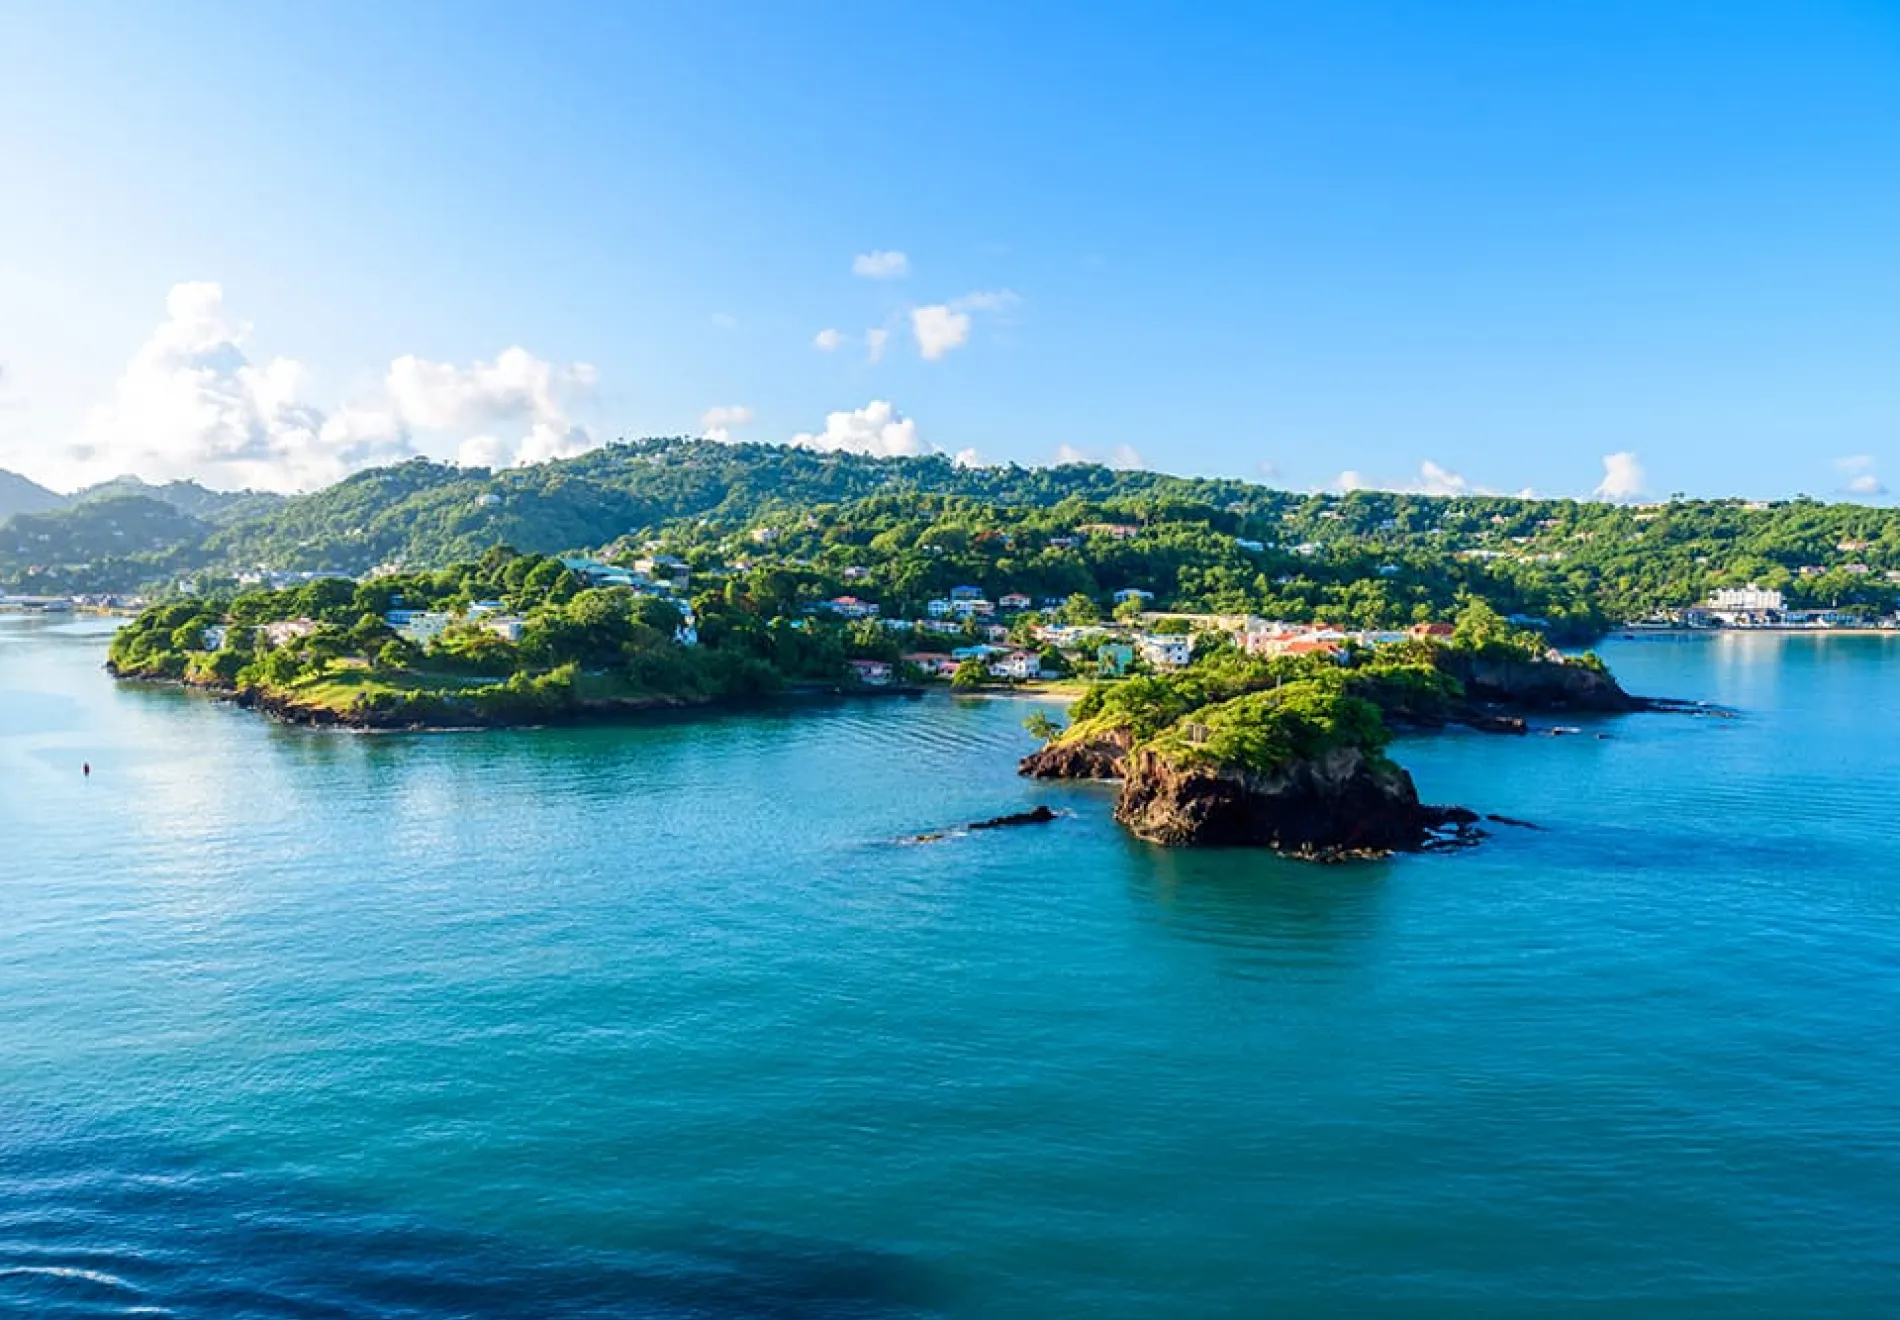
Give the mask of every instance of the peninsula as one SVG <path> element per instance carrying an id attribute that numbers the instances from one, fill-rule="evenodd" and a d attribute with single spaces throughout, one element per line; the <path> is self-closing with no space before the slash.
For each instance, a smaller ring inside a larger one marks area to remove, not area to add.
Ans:
<path id="1" fill-rule="evenodd" d="M 1640 708 L 1591 656 L 1568 658 L 1479 599 L 1467 601 L 1455 623 L 1427 624 L 1390 638 L 1313 641 L 1311 629 L 1176 616 L 1151 617 L 1139 595 L 1119 604 L 1120 619 L 1045 623 L 1026 596 L 1006 594 L 1008 622 L 972 588 L 950 587 L 940 619 L 881 619 L 879 603 L 859 597 L 814 597 L 779 567 L 730 570 L 698 585 L 686 561 L 651 550 L 621 564 L 586 556 L 551 557 L 495 548 L 478 560 L 427 573 L 317 579 L 297 586 L 184 598 L 148 608 L 113 637 L 107 666 L 120 679 L 171 682 L 208 690 L 287 722 L 381 730 L 535 725 L 746 702 L 797 692 L 906 692 L 942 680 L 954 691 L 1062 679 L 1083 685 L 1067 729 L 1036 719 L 1046 746 L 1023 761 L 1022 772 L 1040 778 L 1121 778 L 1117 818 L 1138 836 L 1166 844 L 1254 844 L 1305 857 L 1360 855 L 1476 837 L 1472 812 L 1421 805 L 1409 776 L 1385 755 L 1390 729 L 1461 725 L 1523 733 L 1525 711 L 1620 711 Z M 1056 602 L 1074 620 L 1094 601 Z"/>

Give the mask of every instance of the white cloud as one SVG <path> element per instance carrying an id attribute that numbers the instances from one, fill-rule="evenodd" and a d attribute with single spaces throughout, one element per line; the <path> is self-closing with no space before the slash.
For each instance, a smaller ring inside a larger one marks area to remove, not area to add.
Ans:
<path id="1" fill-rule="evenodd" d="M 331 419 L 303 399 L 309 374 L 301 364 L 285 357 L 254 365 L 243 350 L 251 327 L 228 316 L 218 284 L 200 282 L 175 285 L 167 296 L 165 317 L 133 354 L 105 402 L 88 413 L 77 439 L 64 450 L 64 477 L 75 482 L 98 480 L 129 471 L 157 480 L 200 478 L 219 485 L 293 489 L 333 480 L 362 465 L 406 455 L 410 449 L 403 431 L 350 414 Z"/>
<path id="2" fill-rule="evenodd" d="M 952 300 L 949 305 L 958 310 L 981 311 L 1002 311 L 1020 303 L 1020 297 L 1011 290 L 976 291 Z"/>
<path id="3" fill-rule="evenodd" d="M 1603 456 L 1604 477 L 1593 493 L 1607 500 L 1629 499 L 1641 494 L 1645 489 L 1646 475 L 1637 454 L 1631 451 L 1621 451 Z"/>
<path id="4" fill-rule="evenodd" d="M 938 360 L 968 342 L 972 326 L 972 312 L 1000 312 L 1021 302 L 1019 296 L 1008 290 L 975 291 L 941 304 L 922 305 L 912 308 L 910 314 L 911 327 L 921 355 L 925 360 Z"/>
<path id="5" fill-rule="evenodd" d="M 1416 476 L 1401 480 L 1392 480 L 1369 476 L 1358 470 L 1344 470 L 1333 480 L 1332 487 L 1343 493 L 1366 490 L 1445 496 L 1497 493 L 1485 487 L 1475 487 L 1463 476 L 1431 460 L 1424 460 Z"/>
<path id="6" fill-rule="evenodd" d="M 1467 493 L 1470 488 L 1465 478 L 1430 460 L 1422 462 L 1418 488 L 1424 493 L 1434 495 L 1459 495 Z"/>
<path id="7" fill-rule="evenodd" d="M 749 424 L 754 418 L 753 409 L 742 405 L 719 405 L 708 409 L 701 417 L 702 434 L 705 438 L 724 443 L 731 440 L 731 431 L 735 428 Z"/>
<path id="8" fill-rule="evenodd" d="M 710 322 L 713 327 L 722 330 L 732 330 L 738 328 L 739 322 L 735 316 L 725 312 L 716 312 L 711 315 Z"/>
<path id="9" fill-rule="evenodd" d="M 971 325 L 970 315 L 944 304 L 919 306 L 910 312 L 912 329 L 921 355 L 925 360 L 938 360 L 967 342 Z"/>
<path id="10" fill-rule="evenodd" d="M 813 337 L 812 344 L 818 351 L 831 352 L 841 347 L 845 340 L 845 336 L 837 329 L 828 327 L 820 331 Z"/>
<path id="11" fill-rule="evenodd" d="M 194 479 L 219 487 L 297 490 L 327 483 L 367 466 L 460 447 L 465 460 L 526 462 L 574 454 L 595 444 L 592 434 L 573 420 L 571 408 L 594 388 L 595 370 L 583 363 L 560 369 L 514 347 L 490 362 L 461 367 L 406 356 L 393 361 L 379 389 L 328 412 L 310 400 L 310 374 L 302 364 L 284 356 L 255 364 L 245 352 L 251 328 L 228 314 L 220 285 L 202 282 L 177 284 L 168 293 L 165 317 L 127 362 L 108 399 L 88 413 L 77 438 L 56 456 L 54 479 L 75 485 L 130 472 L 152 480 Z"/>
<path id="12" fill-rule="evenodd" d="M 398 415 L 414 430 L 467 436 L 458 453 L 458 461 L 485 466 L 533 463 L 574 456 L 598 444 L 590 430 L 572 420 L 570 409 L 575 400 L 590 394 L 598 380 L 595 368 L 582 362 L 560 369 L 518 347 L 510 347 L 491 362 L 478 362 L 464 368 L 405 355 L 391 362 L 384 388 Z M 512 439 L 496 437 L 492 427 L 527 428 Z"/>
<path id="13" fill-rule="evenodd" d="M 852 268 L 855 275 L 876 279 L 896 279 L 905 277 L 909 272 L 908 256 L 903 252 L 879 250 L 857 255 L 854 259 Z"/>
<path id="14" fill-rule="evenodd" d="M 865 340 L 868 361 L 874 363 L 882 359 L 888 339 L 889 331 L 883 328 L 873 328 L 866 331 Z"/>
<path id="15" fill-rule="evenodd" d="M 1835 465 L 1841 480 L 1839 488 L 1840 493 L 1861 497 L 1877 497 L 1887 494 L 1887 489 L 1876 470 L 1876 461 L 1872 456 L 1860 455 L 1837 459 Z"/>
<path id="16" fill-rule="evenodd" d="M 1099 464 L 1118 469 L 1139 469 L 1146 466 L 1146 461 L 1141 453 L 1131 445 L 1121 444 L 1114 447 L 1105 458 L 1094 451 L 1065 442 L 1058 444 L 1053 462 L 1058 466 L 1070 464 Z"/>
<path id="17" fill-rule="evenodd" d="M 829 412 L 823 433 L 800 433 L 793 437 L 791 444 L 824 452 L 850 452 L 881 457 L 925 455 L 936 451 L 919 437 L 914 420 L 903 416 L 888 401 L 874 400 L 858 410 Z"/>
<path id="18" fill-rule="evenodd" d="M 960 468 L 971 468 L 988 466 L 981 452 L 974 448 L 966 448 L 957 451 L 953 456 L 953 464 Z"/>

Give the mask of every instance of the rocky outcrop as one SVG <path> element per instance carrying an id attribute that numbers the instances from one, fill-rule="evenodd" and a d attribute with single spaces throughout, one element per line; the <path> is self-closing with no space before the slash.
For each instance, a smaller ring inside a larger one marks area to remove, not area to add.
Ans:
<path id="1" fill-rule="evenodd" d="M 1198 762 L 1178 763 L 1145 746 L 1131 754 L 1114 818 L 1140 837 L 1164 845 L 1259 846 L 1302 858 L 1337 860 L 1475 842 L 1481 835 L 1474 812 L 1421 805 L 1409 773 L 1389 761 L 1346 747 L 1263 774 Z"/>
<path id="2" fill-rule="evenodd" d="M 1051 780 L 1101 780 L 1122 778 L 1133 739 L 1128 730 L 1111 730 L 1098 733 L 1060 737 L 1021 759 L 1018 773 L 1032 778 Z"/>
<path id="3" fill-rule="evenodd" d="M 1458 679 L 1469 702 L 1524 711 L 1549 711 L 1619 713 L 1647 709 L 1649 703 L 1626 692 L 1608 672 L 1584 663 L 1492 657 L 1445 649 L 1434 660 L 1440 669 Z"/>

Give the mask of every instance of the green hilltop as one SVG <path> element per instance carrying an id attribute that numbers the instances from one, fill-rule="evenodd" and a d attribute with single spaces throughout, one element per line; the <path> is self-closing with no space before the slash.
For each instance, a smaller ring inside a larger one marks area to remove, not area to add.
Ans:
<path id="1" fill-rule="evenodd" d="M 1880 616 L 1900 597 L 1900 511 L 1799 498 L 1775 503 L 1679 499 L 1643 506 L 1497 496 L 1287 492 L 1236 480 L 1188 478 L 1075 463 L 1054 468 L 960 467 L 946 457 L 875 458 L 781 446 L 664 438 L 615 444 L 573 459 L 496 472 L 416 460 L 368 471 L 307 495 L 283 498 L 120 483 L 0 523 L 0 591 L 163 594 L 185 581 L 215 589 L 261 573 L 362 575 L 378 568 L 423 571 L 477 558 L 498 544 L 526 553 L 596 552 L 652 542 L 698 566 L 743 560 L 777 566 L 811 590 L 847 591 L 907 611 L 964 582 L 989 592 L 1087 598 L 1105 610 L 1114 592 L 1137 588 L 1171 609 L 1252 613 L 1371 629 L 1445 617 L 1469 595 L 1548 624 L 1553 637 L 1585 639 L 1613 623 L 1691 604 L 1718 586 L 1752 583 L 1786 592 L 1789 604 Z"/>

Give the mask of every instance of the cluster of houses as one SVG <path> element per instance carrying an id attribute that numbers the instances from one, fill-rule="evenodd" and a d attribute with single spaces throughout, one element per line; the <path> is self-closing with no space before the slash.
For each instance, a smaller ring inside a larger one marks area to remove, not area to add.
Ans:
<path id="1" fill-rule="evenodd" d="M 1786 630 L 1791 629 L 1820 629 L 1856 626 L 1890 628 L 1900 627 L 1900 616 L 1869 621 L 1860 612 L 1830 609 L 1792 609 L 1786 606 L 1783 592 L 1752 585 L 1719 589 L 1701 604 L 1679 611 L 1675 618 L 1659 621 L 1697 629 L 1717 628 Z"/>
<path id="2" fill-rule="evenodd" d="M 526 625 L 526 619 L 508 612 L 501 601 L 486 600 L 472 603 L 465 612 L 416 609 L 396 605 L 384 614 L 385 622 L 403 639 L 425 649 L 452 626 L 467 622 L 510 643 L 519 642 Z"/>

